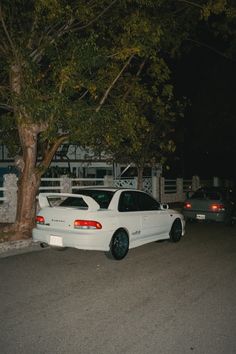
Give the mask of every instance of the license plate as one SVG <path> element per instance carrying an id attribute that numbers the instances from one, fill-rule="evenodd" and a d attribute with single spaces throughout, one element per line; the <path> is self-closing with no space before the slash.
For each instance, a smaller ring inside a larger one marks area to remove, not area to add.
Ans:
<path id="1" fill-rule="evenodd" d="M 197 214 L 196 217 L 196 219 L 203 220 L 205 220 L 206 216 L 202 214 Z"/>
<path id="2" fill-rule="evenodd" d="M 50 245 L 57 246 L 61 246 L 61 247 L 63 246 L 63 242 L 61 237 L 51 235 L 50 238 Z"/>

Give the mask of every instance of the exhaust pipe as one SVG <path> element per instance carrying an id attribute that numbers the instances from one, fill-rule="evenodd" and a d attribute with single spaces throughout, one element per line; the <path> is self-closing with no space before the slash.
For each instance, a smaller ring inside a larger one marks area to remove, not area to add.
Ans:
<path id="1" fill-rule="evenodd" d="M 50 246 L 46 243 L 44 242 L 41 242 L 40 245 L 41 248 L 46 248 Z"/>

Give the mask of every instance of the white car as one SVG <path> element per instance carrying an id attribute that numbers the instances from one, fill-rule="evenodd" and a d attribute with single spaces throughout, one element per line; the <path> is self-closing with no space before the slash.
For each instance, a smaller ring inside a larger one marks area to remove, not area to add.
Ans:
<path id="1" fill-rule="evenodd" d="M 163 239 L 169 239 L 174 242 L 179 241 L 185 230 L 185 223 L 182 214 L 177 211 L 169 209 L 167 205 L 163 205 L 156 201 L 153 197 L 146 193 L 139 190 L 97 187 L 79 188 L 74 194 L 55 193 L 39 194 L 39 204 L 41 209 L 36 217 L 36 228 L 33 229 L 33 241 L 40 242 L 42 246 L 49 245 L 59 247 L 72 247 L 87 250 L 98 250 L 105 251 L 109 257 L 118 260 L 123 259 L 127 254 L 129 249 L 148 243 Z"/>

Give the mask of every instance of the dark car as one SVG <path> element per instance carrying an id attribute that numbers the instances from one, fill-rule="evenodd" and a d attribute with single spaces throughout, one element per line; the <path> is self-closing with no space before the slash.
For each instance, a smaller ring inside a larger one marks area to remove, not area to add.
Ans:
<path id="1" fill-rule="evenodd" d="M 184 203 L 183 214 L 186 220 L 203 220 L 210 221 L 223 222 L 228 225 L 232 225 L 234 221 L 235 209 L 236 204 L 235 201 L 235 196 L 232 189 L 219 187 L 202 187 L 195 192 L 190 196 L 188 193 L 188 197 Z"/>

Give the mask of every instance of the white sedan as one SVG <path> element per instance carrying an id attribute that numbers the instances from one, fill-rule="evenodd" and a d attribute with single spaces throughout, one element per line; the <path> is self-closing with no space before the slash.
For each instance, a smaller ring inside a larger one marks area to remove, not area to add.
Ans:
<path id="1" fill-rule="evenodd" d="M 33 241 L 40 242 L 42 246 L 49 245 L 59 247 L 72 247 L 87 250 L 98 250 L 105 251 L 108 256 L 120 261 L 127 255 L 129 249 L 148 243 L 164 239 L 169 239 L 173 242 L 179 241 L 185 230 L 185 224 L 183 216 L 178 211 L 169 209 L 167 205 L 163 205 L 156 201 L 153 197 L 146 193 L 139 190 L 97 187 L 89 187 L 76 190 L 76 194 L 54 193 L 50 193 L 39 194 L 39 204 L 41 209 L 36 217 L 36 226 L 33 230 Z"/>

